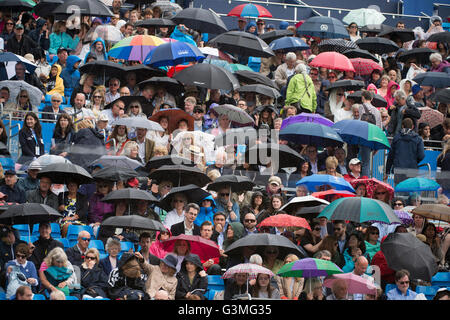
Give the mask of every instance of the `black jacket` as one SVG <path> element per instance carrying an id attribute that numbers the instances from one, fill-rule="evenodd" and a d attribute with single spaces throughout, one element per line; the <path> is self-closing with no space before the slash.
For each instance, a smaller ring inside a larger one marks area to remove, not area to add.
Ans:
<path id="1" fill-rule="evenodd" d="M 92 296 L 96 295 L 89 290 L 94 290 L 96 294 L 103 297 L 107 297 L 106 292 L 108 285 L 108 276 L 98 264 L 91 269 L 85 269 L 81 264 L 80 269 L 81 273 L 81 277 L 80 281 L 82 289 L 82 294 L 87 294 Z"/>
<path id="2" fill-rule="evenodd" d="M 28 36 L 24 34 L 19 42 L 17 39 L 15 35 L 11 36 L 8 40 L 5 46 L 5 51 L 11 52 L 18 55 L 23 56 L 27 54 L 27 53 L 31 53 L 34 54 L 36 49 L 39 45 Z"/>
<path id="3" fill-rule="evenodd" d="M 26 202 L 26 197 L 25 193 L 20 190 L 16 183 L 13 188 L 9 187 L 10 186 L 4 185 L 0 186 L 0 192 L 4 193 L 7 197 L 7 201 L 9 202 L 24 203 Z"/>
<path id="4" fill-rule="evenodd" d="M 46 39 L 45 33 L 41 32 L 42 28 L 42 27 L 46 22 L 46 20 L 44 19 L 39 18 L 36 22 L 36 28 L 28 33 L 28 36 L 35 42 L 44 50 L 48 50 L 50 46 L 50 40 L 48 36 Z"/>
<path id="5" fill-rule="evenodd" d="M 86 196 L 78 192 L 77 191 L 76 200 L 76 214 L 77 214 L 79 218 L 78 220 L 82 222 L 87 223 L 88 204 L 88 200 Z M 63 204 L 66 205 L 68 204 L 68 192 L 63 192 L 65 193 L 60 193 L 58 196 L 59 206 Z"/>
<path id="6" fill-rule="evenodd" d="M 424 148 L 424 144 L 422 138 L 418 134 L 411 130 L 402 129 L 400 133 L 395 136 L 391 144 L 391 149 L 388 155 L 386 166 L 386 174 L 390 173 L 392 168 L 402 168 L 417 169 L 420 162 L 424 159 L 425 155 Z"/>
<path id="7" fill-rule="evenodd" d="M 63 138 L 61 132 L 54 130 L 53 137 L 55 144 L 55 148 L 50 150 L 50 154 L 58 155 L 63 152 L 68 152 L 71 144 L 73 143 L 73 140 L 75 135 L 75 131 L 73 130 L 72 130 L 64 137 Z"/>
<path id="8" fill-rule="evenodd" d="M 50 106 L 45 106 L 42 111 L 42 112 L 46 112 L 42 114 L 42 119 L 41 121 L 47 122 L 46 120 L 53 120 L 48 122 L 54 122 L 53 121 L 57 120 L 58 116 L 63 113 L 67 113 L 61 108 L 59 108 L 58 113 L 54 113 L 52 106 L 48 105 Z M 52 113 L 54 114 L 49 114 Z"/>
<path id="9" fill-rule="evenodd" d="M 85 167 L 89 165 L 94 161 L 102 156 L 106 154 L 106 150 L 103 138 L 105 137 L 98 132 L 92 128 L 84 128 L 75 133 L 73 140 L 73 144 L 68 157 L 71 162 L 80 166 Z"/>
<path id="10" fill-rule="evenodd" d="M 39 239 L 32 244 L 36 247 L 35 248 L 29 260 L 35 264 L 36 270 L 39 270 L 42 263 L 44 259 L 48 254 L 51 250 L 57 247 L 64 249 L 64 247 L 62 243 L 50 237 L 50 239 L 42 239 L 40 236 Z"/>
<path id="11" fill-rule="evenodd" d="M 181 222 L 173 225 L 172 224 L 171 230 L 172 236 L 177 236 L 181 234 L 185 234 L 184 221 Z M 200 235 L 200 227 L 195 224 L 194 223 L 193 235 L 201 236 Z"/>
<path id="12" fill-rule="evenodd" d="M 77 246 L 79 244 L 75 244 L 74 246 L 69 248 L 65 251 L 69 261 L 70 261 L 72 265 L 80 266 L 84 261 L 84 254 L 81 254 Z"/>
<path id="13" fill-rule="evenodd" d="M 21 147 L 22 153 L 19 163 L 23 163 L 23 162 L 45 154 L 44 144 L 43 142 L 42 135 L 36 135 L 36 140 L 34 137 L 30 129 L 26 128 L 22 128 L 19 132 L 19 143 Z M 39 146 L 39 155 L 36 154 L 36 146 Z"/>
<path id="14" fill-rule="evenodd" d="M 194 277 L 192 284 L 191 284 L 186 270 L 182 270 L 177 273 L 176 277 L 178 281 L 177 286 L 175 297 L 176 300 L 185 299 L 186 294 L 196 289 L 202 289 L 205 291 L 200 291 L 198 290 L 193 293 L 198 296 L 203 300 L 205 299 L 204 294 L 206 292 L 208 285 L 208 277 L 201 277 L 198 272 Z"/>

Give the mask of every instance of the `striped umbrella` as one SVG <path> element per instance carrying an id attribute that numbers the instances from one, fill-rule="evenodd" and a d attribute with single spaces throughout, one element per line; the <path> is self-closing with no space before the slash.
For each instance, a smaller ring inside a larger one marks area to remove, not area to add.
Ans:
<path id="1" fill-rule="evenodd" d="M 348 50 L 355 49 L 359 48 L 358 47 L 355 42 L 342 39 L 327 39 L 321 41 L 318 46 L 321 53 L 322 52 L 334 51 L 336 52 L 343 53 Z"/>
<path id="2" fill-rule="evenodd" d="M 228 269 L 223 275 L 222 278 L 224 279 L 228 279 L 233 278 L 235 274 L 239 274 L 244 273 L 249 275 L 249 279 L 256 279 L 257 274 L 262 273 L 262 274 L 266 274 L 273 278 L 274 274 L 271 270 L 256 264 L 250 263 L 242 263 Z"/>
<path id="3" fill-rule="evenodd" d="M 377 69 L 381 71 L 383 71 L 383 67 L 382 67 L 377 63 L 374 61 L 370 59 L 360 58 L 354 58 L 350 60 L 355 70 L 356 74 L 361 75 L 366 75 L 371 74 L 373 70 Z"/>
<path id="4" fill-rule="evenodd" d="M 112 47 L 108 53 L 109 56 L 119 59 L 122 59 L 132 61 L 144 61 L 144 60 L 152 49 L 158 46 L 167 43 L 160 38 L 155 36 L 145 35 L 136 35 L 129 37 L 125 38 L 118 42 Z"/>
<path id="5" fill-rule="evenodd" d="M 235 7 L 227 14 L 227 16 L 246 17 L 264 17 L 271 18 L 272 14 L 265 8 L 263 6 L 250 3 L 246 4 L 242 4 Z"/>
<path id="6" fill-rule="evenodd" d="M 348 220 L 360 223 L 368 221 L 375 221 L 384 222 L 388 224 L 395 223 L 401 223 L 401 222 L 390 206 L 382 201 L 363 197 L 350 197 L 346 198 L 341 198 L 334 201 L 323 210 L 318 216 L 318 218 L 325 217 L 329 220 Z"/>
<path id="7" fill-rule="evenodd" d="M 395 190 L 395 192 L 412 192 L 433 191 L 437 191 L 440 187 L 440 185 L 434 180 L 429 179 L 420 177 L 416 177 L 414 178 L 410 178 L 403 181 L 396 185 Z"/>
<path id="8" fill-rule="evenodd" d="M 301 277 L 306 278 L 327 276 L 335 274 L 344 273 L 334 262 L 320 259 L 312 258 L 304 258 L 284 265 L 276 274 L 283 277 Z"/>

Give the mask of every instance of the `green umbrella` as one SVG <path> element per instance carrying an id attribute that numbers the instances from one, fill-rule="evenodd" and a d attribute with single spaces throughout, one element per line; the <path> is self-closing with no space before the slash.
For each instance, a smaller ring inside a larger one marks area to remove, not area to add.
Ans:
<path id="1" fill-rule="evenodd" d="M 283 277 L 301 277 L 306 278 L 327 276 L 344 272 L 333 262 L 320 259 L 312 258 L 304 258 L 284 265 L 278 272 L 277 274 Z"/>
<path id="2" fill-rule="evenodd" d="M 253 71 L 254 70 L 249 67 L 245 65 L 239 64 L 230 64 L 230 66 L 232 70 L 232 72 L 240 71 L 245 70 L 249 71 Z"/>
<path id="3" fill-rule="evenodd" d="M 401 222 L 391 207 L 387 204 L 379 200 L 362 197 L 350 197 L 345 198 L 341 198 L 334 201 L 323 210 L 321 214 L 318 215 L 318 218 L 325 217 L 329 220 L 348 220 L 360 223 L 370 221 L 385 222 L 383 223 L 391 224 L 395 222 L 400 223 Z"/>

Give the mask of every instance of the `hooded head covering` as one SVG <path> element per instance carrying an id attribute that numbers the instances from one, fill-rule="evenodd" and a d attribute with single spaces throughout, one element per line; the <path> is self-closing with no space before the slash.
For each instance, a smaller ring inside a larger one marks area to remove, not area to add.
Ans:
<path id="1" fill-rule="evenodd" d="M 181 267 L 184 271 L 186 267 L 186 262 L 190 262 L 194 264 L 197 268 L 197 271 L 201 271 L 203 268 L 201 261 L 198 255 L 190 253 L 191 254 L 189 254 L 185 256 L 181 266 Z"/>
<path id="2" fill-rule="evenodd" d="M 78 62 L 82 60 L 77 56 L 75 55 L 71 55 L 67 57 L 66 64 L 66 68 L 64 69 L 68 70 L 66 71 L 72 74 L 73 73 L 76 71 L 79 73 L 78 69 L 76 69 L 75 70 L 74 65 Z"/>
<path id="3" fill-rule="evenodd" d="M 250 33 L 249 30 L 250 27 L 254 26 L 256 28 L 256 23 L 254 21 L 250 21 L 247 25 L 245 29 L 245 31 Z M 255 31 L 252 33 L 256 35 L 256 30 L 255 28 Z"/>
<path id="4" fill-rule="evenodd" d="M 373 84 L 372 83 L 367 86 L 367 90 L 374 89 L 375 89 L 375 93 L 377 93 L 377 87 Z"/>

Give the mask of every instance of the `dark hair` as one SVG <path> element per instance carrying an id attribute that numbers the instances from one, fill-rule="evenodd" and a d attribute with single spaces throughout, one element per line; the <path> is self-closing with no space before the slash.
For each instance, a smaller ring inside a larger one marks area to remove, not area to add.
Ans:
<path id="1" fill-rule="evenodd" d="M 152 238 L 151 234 L 148 232 L 142 232 L 144 233 L 140 234 L 139 238 L 139 242 L 144 238 Z"/>
<path id="2" fill-rule="evenodd" d="M 68 120 L 69 123 L 66 129 L 65 128 L 64 136 L 67 136 L 70 132 L 74 130 L 74 128 L 72 118 L 69 114 L 63 113 L 61 113 L 58 117 L 55 125 L 53 137 L 55 138 L 55 135 L 60 134 L 61 136 L 63 132 L 61 131 L 62 129 L 60 124 L 60 120 L 63 118 Z"/>
<path id="3" fill-rule="evenodd" d="M 434 300 L 438 300 L 443 297 L 446 296 L 450 296 L 450 290 L 446 289 L 444 289 L 441 291 L 438 290 L 438 291 L 435 295 L 433 299 Z"/>
<path id="4" fill-rule="evenodd" d="M 259 294 L 260 287 L 259 286 L 258 280 L 260 276 L 263 273 L 258 273 L 258 274 L 256 278 L 256 282 L 252 289 L 252 296 L 255 297 Z M 267 291 L 268 289 L 268 296 L 269 300 L 271 298 L 273 293 L 275 289 L 270 283 L 270 275 L 266 275 L 269 276 L 269 281 Z"/>
<path id="5" fill-rule="evenodd" d="M 378 227 L 371 225 L 367 227 L 365 234 L 365 239 L 363 240 L 368 241 L 369 241 L 369 236 L 371 232 L 375 230 L 379 232 L 379 231 Z"/>
<path id="6" fill-rule="evenodd" d="M 409 271 L 405 269 L 400 269 L 402 270 L 398 270 L 395 274 L 395 281 L 397 281 L 405 276 L 409 276 L 407 277 L 410 278 L 410 273 Z"/>
<path id="7" fill-rule="evenodd" d="M 362 254 L 365 254 L 366 250 L 366 247 L 363 235 L 362 233 L 358 231 L 353 231 L 348 237 L 345 246 L 344 250 L 349 248 L 348 243 L 349 243 L 349 239 L 353 236 L 356 237 L 359 242 L 359 246 L 358 244 L 359 249 L 361 249 Z M 351 252 L 348 253 L 351 255 Z"/>
<path id="8" fill-rule="evenodd" d="M 224 212 L 220 211 L 216 212 L 213 216 L 213 220 L 214 220 L 216 216 L 221 215 L 226 218 L 227 218 L 226 214 Z"/>
<path id="9" fill-rule="evenodd" d="M 33 112 L 27 112 L 24 118 L 24 126 L 22 129 L 22 130 L 25 129 L 30 130 L 26 125 L 26 120 L 28 116 L 29 116 L 33 117 L 36 122 L 34 128 L 34 130 L 36 134 L 40 139 L 41 135 L 41 127 L 39 119 L 37 115 Z"/>
<path id="10" fill-rule="evenodd" d="M 0 120 L 0 128 L 4 129 L 3 130 L 1 134 L 0 135 L 0 142 L 4 143 L 6 146 L 8 138 L 8 136 L 7 135 L 5 126 L 2 120 Z"/>
<path id="11" fill-rule="evenodd" d="M 211 221 L 207 220 L 206 220 L 200 225 L 200 229 L 201 229 L 205 226 L 213 226 L 213 223 Z"/>
<path id="12" fill-rule="evenodd" d="M 373 95 L 371 91 L 366 90 L 362 90 L 361 96 L 366 100 L 372 101 L 371 100 L 373 99 Z"/>
<path id="13" fill-rule="evenodd" d="M 414 124 L 411 118 L 405 118 L 404 120 L 403 118 L 402 124 L 402 128 L 411 129 L 413 129 Z"/>
<path id="14" fill-rule="evenodd" d="M 427 228 L 431 226 L 434 230 L 435 235 L 434 233 L 433 242 L 436 239 L 438 231 L 437 230 L 435 224 L 434 224 L 430 222 L 426 222 L 423 227 L 421 233 L 425 235 L 426 235 L 425 232 Z"/>

